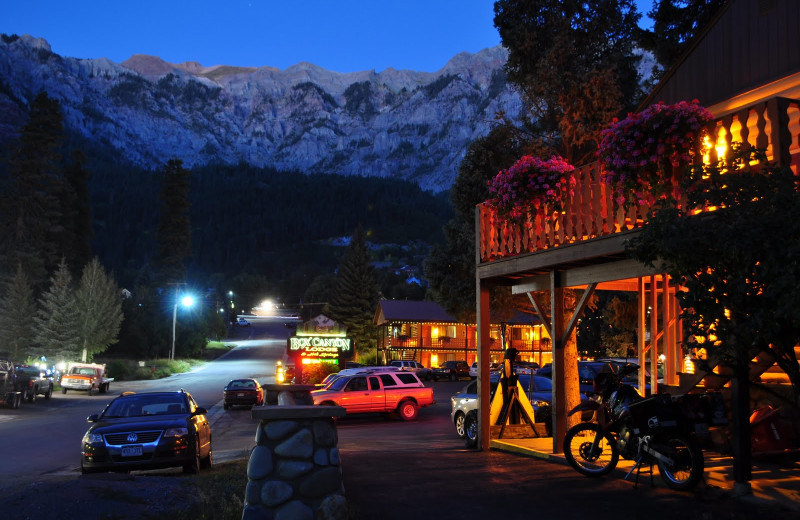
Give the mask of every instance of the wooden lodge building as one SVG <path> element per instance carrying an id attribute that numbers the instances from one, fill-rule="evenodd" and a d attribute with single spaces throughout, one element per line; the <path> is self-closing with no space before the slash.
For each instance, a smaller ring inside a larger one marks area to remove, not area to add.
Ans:
<path id="1" fill-rule="evenodd" d="M 395 359 L 415 360 L 428 367 L 436 367 L 445 361 L 463 360 L 470 364 L 477 360 L 477 325 L 473 323 L 461 323 L 451 316 L 437 303 L 428 301 L 380 300 L 373 320 L 378 328 L 378 357 L 384 364 Z M 490 326 L 488 355 L 491 362 L 501 362 L 504 352 L 502 339 L 505 333 L 506 343 L 519 350 L 519 360 L 537 362 L 540 366 L 551 361 L 550 341 L 539 319 L 529 314 L 518 313 L 504 323 L 493 321 Z"/>
<path id="2" fill-rule="evenodd" d="M 498 355 L 491 339 L 497 335 L 490 318 L 489 289 L 494 286 L 511 286 L 513 293 L 527 295 L 545 330 L 540 334 L 554 339 L 550 342 L 554 382 L 553 453 L 560 452 L 567 425 L 568 398 L 577 382 L 565 376 L 578 357 L 574 344 L 574 327 L 593 291 L 626 290 L 638 294 L 639 321 L 638 352 L 640 366 L 649 359 L 654 367 L 658 356 L 664 355 L 664 382 L 673 394 L 685 392 L 704 382 L 708 388 L 725 384 L 725 374 L 686 374 L 683 368 L 682 340 L 675 295 L 676 288 L 668 277 L 626 257 L 624 243 L 639 232 L 645 208 L 625 208 L 616 203 L 610 189 L 600 179 L 600 164 L 594 163 L 577 168 L 578 187 L 550 224 L 537 219 L 523 227 L 501 219 L 488 205 L 482 204 L 476 208 L 477 353 L 479 361 L 479 395 L 482 403 L 489 403 L 488 360 Z M 710 160 L 725 154 L 734 140 L 767 150 L 768 161 L 791 167 L 797 175 L 800 158 L 800 30 L 800 3 L 795 0 L 730 0 L 641 105 L 640 110 L 660 101 L 668 104 L 696 99 L 712 113 Z M 489 407 L 480 406 L 480 448 L 490 448 Z M 574 312 L 565 310 L 564 292 L 573 289 L 580 295 Z M 657 391 L 656 371 L 652 371 L 651 389 Z M 645 330 L 648 309 L 654 317 Z M 552 308 L 551 317 L 544 314 L 542 309 Z"/>

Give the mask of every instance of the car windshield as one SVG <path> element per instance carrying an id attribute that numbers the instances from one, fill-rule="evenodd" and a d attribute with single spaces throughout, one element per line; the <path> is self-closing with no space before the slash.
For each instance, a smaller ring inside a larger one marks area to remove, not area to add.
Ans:
<path id="1" fill-rule="evenodd" d="M 182 414 L 186 413 L 186 408 L 183 400 L 180 395 L 160 395 L 156 396 L 136 395 L 116 399 L 111 402 L 103 414 L 104 418 L 134 417 L 155 415 Z"/>
<path id="2" fill-rule="evenodd" d="M 332 382 L 328 387 L 329 391 L 330 390 L 338 391 L 343 389 L 345 385 L 350 379 L 346 377 L 339 377 Z"/>

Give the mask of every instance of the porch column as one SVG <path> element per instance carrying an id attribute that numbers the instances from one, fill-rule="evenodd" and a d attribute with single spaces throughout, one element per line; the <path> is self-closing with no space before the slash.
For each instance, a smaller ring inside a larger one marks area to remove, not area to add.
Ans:
<path id="1" fill-rule="evenodd" d="M 564 305 L 564 290 L 560 282 L 560 274 L 556 271 L 551 271 L 550 276 L 551 304 L 551 323 L 550 329 L 552 354 L 553 414 L 552 438 L 553 442 L 553 453 L 563 453 L 563 442 L 568 426 L 568 416 L 566 374 L 566 363 Z"/>
<path id="2" fill-rule="evenodd" d="M 481 450 L 488 451 L 490 444 L 490 426 L 489 422 L 491 397 L 490 396 L 490 378 L 489 373 L 490 351 L 490 291 L 478 278 L 477 283 L 477 298 L 476 313 L 478 343 L 477 348 L 478 375 L 477 384 L 479 403 L 478 411 L 479 415 L 479 446 Z"/>

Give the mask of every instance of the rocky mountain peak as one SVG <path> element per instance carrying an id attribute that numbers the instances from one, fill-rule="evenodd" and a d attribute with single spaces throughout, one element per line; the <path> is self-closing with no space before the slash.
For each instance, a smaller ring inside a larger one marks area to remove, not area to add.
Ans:
<path id="1" fill-rule="evenodd" d="M 175 65 L 155 56 L 136 54 L 118 65 L 106 59 L 75 59 L 54 54 L 45 40 L 28 36 L 0 39 L 0 105 L 20 108 L 0 112 L 0 129 L 18 127 L 27 104 L 41 89 L 61 101 L 67 126 L 89 139 L 114 148 L 114 154 L 146 167 L 158 167 L 171 158 L 180 158 L 188 167 L 209 163 L 244 163 L 298 171 L 401 178 L 417 182 L 422 188 L 438 191 L 450 188 L 469 143 L 489 132 L 495 113 L 502 111 L 514 119 L 521 111 L 520 97 L 506 84 L 502 69 L 508 54 L 500 47 L 456 55 L 435 73 L 388 68 L 379 73 L 373 70 L 344 73 L 330 71 L 305 61 L 282 70 L 271 67 L 204 66 L 194 60 Z"/>

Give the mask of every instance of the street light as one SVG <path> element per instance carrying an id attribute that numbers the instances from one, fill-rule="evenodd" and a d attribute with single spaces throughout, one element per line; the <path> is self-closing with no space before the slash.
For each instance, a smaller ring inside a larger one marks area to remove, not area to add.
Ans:
<path id="1" fill-rule="evenodd" d="M 177 309 L 180 302 L 181 304 L 185 307 L 191 307 L 194 303 L 194 297 L 187 295 L 182 298 L 178 303 L 177 297 L 174 306 L 173 316 L 172 333 L 172 345 L 170 359 L 174 361 L 175 353 L 176 329 L 177 313 Z"/>

